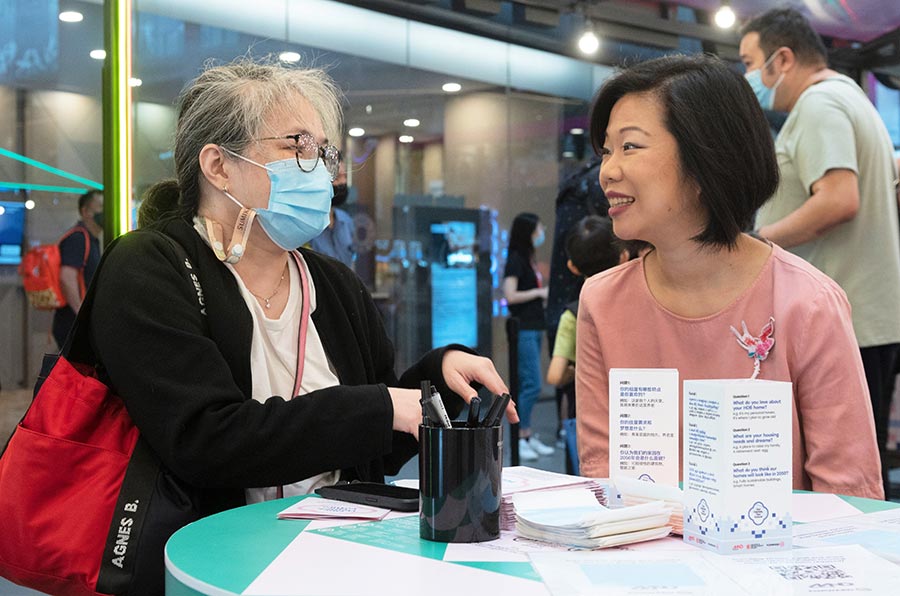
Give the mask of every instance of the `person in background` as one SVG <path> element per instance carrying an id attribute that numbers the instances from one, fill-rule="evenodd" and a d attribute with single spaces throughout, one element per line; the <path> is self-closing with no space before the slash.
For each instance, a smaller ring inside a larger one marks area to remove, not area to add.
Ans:
<path id="1" fill-rule="evenodd" d="M 355 252 L 353 248 L 354 229 L 352 217 L 344 210 L 340 208 L 347 200 L 349 192 L 345 166 L 342 160 L 339 171 L 333 182 L 333 188 L 334 194 L 332 200 L 329 225 L 322 233 L 311 241 L 310 245 L 314 251 L 333 257 L 352 269 L 355 258 Z"/>
<path id="2" fill-rule="evenodd" d="M 895 382 L 895 372 L 900 342 L 900 236 L 892 142 L 882 119 L 864 92 L 852 79 L 827 68 L 826 51 L 818 35 L 800 13 L 792 9 L 774 9 L 754 19 L 743 27 L 739 53 L 747 69 L 746 75 L 763 106 L 790 113 L 775 142 L 781 178 L 775 197 L 760 209 L 756 223 L 758 234 L 804 259 L 837 282 L 846 293 L 852 307 L 853 325 L 860 350 L 873 408 L 885 490 L 889 488 L 886 448 L 889 413 Z"/>
<path id="3" fill-rule="evenodd" d="M 103 194 L 95 189 L 80 195 L 78 202 L 79 221 L 65 233 L 59 243 L 61 261 L 60 274 L 60 287 L 68 304 L 55 310 L 52 325 L 52 334 L 58 346 L 62 347 L 73 325 L 88 286 L 99 263 L 101 254 L 100 237 L 103 231 Z"/>
<path id="4" fill-rule="evenodd" d="M 849 302 L 840 286 L 809 264 L 778 246 L 744 233 L 754 215 L 778 187 L 778 165 L 768 124 L 747 82 L 718 58 L 700 55 L 657 58 L 628 68 L 605 82 L 591 109 L 591 136 L 594 149 L 604 157 L 599 177 L 609 202 L 615 235 L 626 241 L 642 241 L 653 247 L 641 258 L 598 274 L 585 281 L 579 305 L 576 354 L 577 437 L 582 474 L 593 477 L 609 476 L 609 410 L 608 371 L 612 368 L 676 368 L 681 379 L 756 378 L 792 382 L 792 459 L 793 488 L 873 498 L 884 498 L 871 406 L 862 362 L 853 331 Z"/>
<path id="5" fill-rule="evenodd" d="M 418 452 L 417 435 L 422 420 L 419 383 L 428 379 L 440 392 L 452 418 L 475 393 L 474 382 L 497 394 L 508 390 L 490 360 L 454 345 L 430 351 L 399 378 L 394 371 L 394 351 L 371 296 L 355 274 L 339 262 L 301 247 L 327 227 L 339 152 L 327 140 L 339 137 L 341 113 L 338 90 L 323 71 L 244 60 L 207 69 L 185 87 L 179 99 L 174 152 L 176 179 L 161 182 L 148 189 L 144 201 L 157 221 L 114 240 L 97 272 L 86 341 L 113 389 L 173 485 L 190 487 L 191 504 L 202 515 L 283 496 L 307 494 L 322 486 L 353 480 L 381 482 Z M 167 536 L 141 537 L 134 592 L 159 595 L 163 590 L 163 546 Z M 511 422 L 518 421 L 513 406 L 506 411 Z"/>
<path id="6" fill-rule="evenodd" d="M 518 351 L 518 366 L 519 392 L 517 401 L 520 423 L 519 456 L 524 461 L 534 461 L 540 456 L 552 454 L 555 450 L 541 442 L 531 431 L 531 413 L 540 394 L 542 385 L 541 342 L 545 327 L 544 302 L 547 297 L 547 289 L 535 264 L 535 248 L 544 244 L 545 230 L 537 215 L 525 212 L 517 215 L 512 223 L 502 289 L 509 308 L 510 315 L 519 319 Z"/>
<path id="7" fill-rule="evenodd" d="M 593 215 L 584 218 L 571 229 L 566 240 L 566 247 L 569 257 L 567 266 L 574 275 L 586 278 L 628 261 L 631 253 L 614 236 L 611 219 Z M 573 382 L 575 377 L 576 345 L 576 319 L 578 311 L 578 299 L 569 303 L 560 318 L 551 361 L 547 373 L 547 382 L 553 385 L 561 385 Z"/>
<path id="8" fill-rule="evenodd" d="M 583 277 L 573 274 L 567 265 L 566 241 L 570 231 L 580 220 L 589 215 L 606 216 L 608 204 L 599 184 L 600 157 L 593 154 L 585 163 L 562 181 L 555 203 L 554 226 L 546 307 L 547 335 L 549 351 L 552 357 L 555 347 L 555 340 L 561 316 L 568 304 L 577 299 L 583 283 Z M 556 446 L 562 449 L 566 444 L 566 430 L 563 426 L 563 421 L 574 416 L 574 382 L 556 386 L 555 391 L 559 421 Z"/>

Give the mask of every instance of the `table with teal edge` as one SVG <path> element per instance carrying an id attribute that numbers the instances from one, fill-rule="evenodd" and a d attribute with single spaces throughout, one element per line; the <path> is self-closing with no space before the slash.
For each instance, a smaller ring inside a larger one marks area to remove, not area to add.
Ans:
<path id="1" fill-rule="evenodd" d="M 448 545 L 421 540 L 418 536 L 418 517 L 414 515 L 380 521 L 308 529 L 309 521 L 277 519 L 276 514 L 304 497 L 292 497 L 229 510 L 203 519 L 179 530 L 168 541 L 165 551 L 167 596 L 259 594 L 341 594 L 384 594 L 399 595 L 481 594 L 527 596 L 549 594 L 530 564 L 525 562 L 481 561 L 445 561 Z M 863 513 L 898 508 L 900 504 L 852 497 L 841 497 Z"/>

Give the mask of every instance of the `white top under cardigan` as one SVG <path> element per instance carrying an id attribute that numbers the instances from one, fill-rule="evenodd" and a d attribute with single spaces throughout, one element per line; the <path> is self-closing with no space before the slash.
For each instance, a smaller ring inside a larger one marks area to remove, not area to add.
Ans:
<path id="1" fill-rule="evenodd" d="M 241 294 L 253 318 L 253 331 L 251 343 L 251 356 L 252 398 L 262 403 L 275 395 L 291 400 L 297 369 L 297 356 L 302 300 L 299 271 L 293 258 L 289 258 L 288 301 L 279 319 L 270 319 L 265 316 L 265 309 L 247 288 L 232 265 L 224 263 L 235 277 Z M 316 390 L 338 385 L 339 380 L 327 356 L 313 320 L 309 319 L 307 331 L 304 371 L 300 386 L 300 396 Z M 314 476 L 283 487 L 285 497 L 312 493 L 318 487 L 334 485 L 339 480 L 340 470 L 335 470 Z M 277 486 L 245 489 L 247 504 L 276 499 Z M 309 282 L 310 318 L 316 307 L 315 287 L 302 255 L 298 255 Z M 193 227 L 208 244 L 209 240 L 204 227 L 196 217 Z"/>

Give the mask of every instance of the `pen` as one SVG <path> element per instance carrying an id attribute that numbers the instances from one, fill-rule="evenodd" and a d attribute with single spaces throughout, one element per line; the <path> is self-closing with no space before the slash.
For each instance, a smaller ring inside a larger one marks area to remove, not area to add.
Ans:
<path id="1" fill-rule="evenodd" d="M 481 400 L 477 395 L 470 400 L 467 421 L 467 428 L 474 428 L 479 426 L 479 417 L 481 404 Z"/>
<path id="2" fill-rule="evenodd" d="M 508 393 L 504 393 L 496 402 L 497 408 L 489 420 L 487 416 L 483 422 L 483 426 L 487 426 L 492 427 L 498 425 L 512 397 Z"/>
<path id="3" fill-rule="evenodd" d="M 427 409 L 425 405 L 426 401 L 430 394 L 430 389 L 431 383 L 427 379 L 420 382 L 420 393 L 421 391 L 420 403 L 422 406 L 422 425 L 426 427 L 431 426 Z"/>
<path id="4" fill-rule="evenodd" d="M 430 395 L 422 398 L 421 402 L 424 410 L 429 418 L 435 421 L 441 426 L 445 428 L 452 428 L 452 424 L 447 413 L 439 393 L 434 386 L 430 386 Z"/>
<path id="5" fill-rule="evenodd" d="M 502 399 L 499 395 L 492 394 L 490 404 L 484 417 L 481 423 L 481 427 L 487 427 L 491 426 L 490 420 L 495 417 Z"/>

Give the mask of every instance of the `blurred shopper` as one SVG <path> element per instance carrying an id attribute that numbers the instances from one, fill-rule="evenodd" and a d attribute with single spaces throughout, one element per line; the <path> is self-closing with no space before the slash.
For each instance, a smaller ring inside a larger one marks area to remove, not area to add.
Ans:
<path id="1" fill-rule="evenodd" d="M 525 212 L 517 215 L 512 224 L 502 289 L 509 308 L 510 315 L 519 319 L 518 351 L 518 368 L 519 390 L 517 404 L 520 420 L 519 456 L 524 461 L 534 461 L 538 456 L 552 454 L 555 449 L 544 444 L 531 432 L 531 416 L 533 408 L 540 394 L 542 385 L 541 342 L 545 327 L 544 302 L 547 298 L 547 289 L 535 264 L 535 248 L 544 244 L 545 230 L 537 215 Z"/>
<path id="2" fill-rule="evenodd" d="M 573 275 L 585 279 L 629 260 L 629 252 L 618 240 L 613 232 L 611 219 L 593 215 L 584 218 L 571 229 L 566 239 L 566 245 L 568 257 L 567 266 Z M 560 318 L 551 360 L 547 373 L 547 382 L 553 385 L 562 385 L 574 382 L 574 367 L 576 359 L 576 321 L 579 301 L 576 299 L 567 305 Z"/>
<path id="3" fill-rule="evenodd" d="M 332 184 L 334 193 L 332 198 L 329 225 L 322 233 L 311 241 L 310 246 L 317 252 L 333 257 L 352 269 L 355 258 L 355 252 L 353 246 L 354 231 L 352 217 L 341 207 L 347 200 L 349 191 L 345 166 L 342 160 L 339 171 Z"/>
<path id="4" fill-rule="evenodd" d="M 783 249 L 744 233 L 756 211 L 778 186 L 778 166 L 769 127 L 746 81 L 718 59 L 702 55 L 665 57 L 638 64 L 609 79 L 600 90 L 591 111 L 591 138 L 596 151 L 604 156 L 599 178 L 610 203 L 609 215 L 619 239 L 649 243 L 653 248 L 642 257 L 587 279 L 581 294 L 577 324 L 577 431 L 582 474 L 593 477 L 609 476 L 609 410 L 608 371 L 612 368 L 677 368 L 682 379 L 755 378 L 793 383 L 793 488 L 877 498 L 884 497 L 871 406 L 846 296 L 839 286 L 805 261 Z"/>
<path id="5" fill-rule="evenodd" d="M 52 331 L 55 340 L 61 349 L 74 323 L 76 315 L 80 308 L 88 286 L 100 261 L 101 251 L 99 238 L 103 231 L 103 195 L 100 191 L 92 190 L 81 195 L 78 202 L 78 212 L 80 218 L 76 224 L 66 232 L 59 244 L 61 262 L 60 273 L 60 287 L 68 305 L 55 310 L 53 318 Z"/>
<path id="6" fill-rule="evenodd" d="M 759 235 L 800 256 L 840 284 L 852 306 L 853 325 L 862 356 L 874 414 L 885 492 L 889 486 L 885 454 L 890 406 L 894 390 L 896 361 L 900 347 L 900 244 L 892 142 L 880 116 L 860 87 L 851 79 L 827 68 L 825 46 L 803 16 L 793 9 L 773 9 L 744 25 L 739 53 L 747 69 L 747 77 L 764 107 L 790 113 L 775 142 L 781 178 L 775 197 L 759 210 L 757 224 Z"/>

